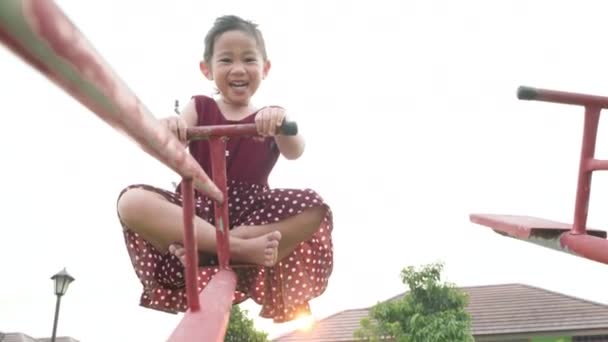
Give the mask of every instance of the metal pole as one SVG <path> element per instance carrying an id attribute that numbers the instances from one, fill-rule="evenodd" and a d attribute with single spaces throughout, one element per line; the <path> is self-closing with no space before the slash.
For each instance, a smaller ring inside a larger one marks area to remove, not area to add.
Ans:
<path id="1" fill-rule="evenodd" d="M 56 305 L 55 312 L 53 328 L 51 340 L 51 342 L 55 342 L 56 336 L 56 332 L 58 320 L 59 311 L 61 298 L 61 295 L 57 295 Z"/>
<path id="2" fill-rule="evenodd" d="M 573 226 L 570 233 L 577 235 L 586 234 L 586 228 L 588 213 L 593 170 L 588 168 L 589 162 L 594 160 L 599 120 L 602 108 L 590 106 L 586 106 L 585 110 L 584 125 L 580 157 L 578 179 L 576 191 L 574 217 Z"/>

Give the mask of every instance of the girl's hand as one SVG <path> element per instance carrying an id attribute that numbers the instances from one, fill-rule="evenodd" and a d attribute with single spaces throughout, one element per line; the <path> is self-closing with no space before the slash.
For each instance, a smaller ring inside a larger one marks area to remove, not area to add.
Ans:
<path id="1" fill-rule="evenodd" d="M 261 109 L 257 114 L 255 118 L 255 122 L 257 129 L 259 135 L 266 136 L 275 136 L 277 133 L 279 128 L 283 123 L 286 118 L 286 113 L 285 109 L 278 107 L 267 107 Z"/>
<path id="2" fill-rule="evenodd" d="M 182 144 L 186 144 L 187 138 L 186 132 L 188 125 L 185 120 L 181 117 L 177 116 L 173 116 L 160 119 L 161 124 L 162 124 L 170 130 L 174 135 Z"/>

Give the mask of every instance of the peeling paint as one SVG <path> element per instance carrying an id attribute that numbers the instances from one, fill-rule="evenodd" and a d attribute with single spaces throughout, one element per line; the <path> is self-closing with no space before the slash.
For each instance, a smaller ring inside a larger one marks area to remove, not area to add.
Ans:
<path id="1" fill-rule="evenodd" d="M 218 218 L 217 223 L 217 227 L 220 232 L 224 233 L 224 225 L 223 220 L 220 216 L 220 218 Z"/>

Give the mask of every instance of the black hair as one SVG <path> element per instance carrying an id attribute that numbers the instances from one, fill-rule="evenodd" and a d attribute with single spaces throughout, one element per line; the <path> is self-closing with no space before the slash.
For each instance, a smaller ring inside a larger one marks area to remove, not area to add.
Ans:
<path id="1" fill-rule="evenodd" d="M 266 60 L 267 56 L 265 44 L 261 31 L 258 29 L 258 25 L 250 21 L 246 20 L 234 15 L 226 15 L 217 18 L 214 23 L 213 27 L 209 31 L 206 36 L 204 41 L 205 45 L 204 58 L 205 62 L 210 63 L 214 52 L 214 46 L 216 39 L 224 33 L 229 31 L 238 30 L 246 33 L 252 36 L 255 40 L 264 60 Z"/>

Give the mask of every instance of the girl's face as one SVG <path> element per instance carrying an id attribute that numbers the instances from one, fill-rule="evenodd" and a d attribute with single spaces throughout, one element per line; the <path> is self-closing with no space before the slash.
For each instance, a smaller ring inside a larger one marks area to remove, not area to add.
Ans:
<path id="1" fill-rule="evenodd" d="M 214 81 L 222 97 L 223 101 L 229 104 L 247 106 L 251 98 L 257 90 L 261 82 L 266 76 L 270 67 L 270 62 L 264 59 L 258 48 L 256 40 L 251 35 L 239 30 L 235 30 L 225 32 L 215 39 L 214 50 L 210 63 L 201 62 L 201 70 L 208 79 Z"/>

